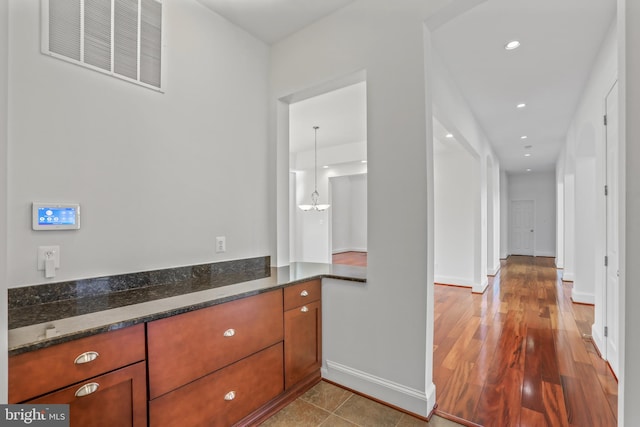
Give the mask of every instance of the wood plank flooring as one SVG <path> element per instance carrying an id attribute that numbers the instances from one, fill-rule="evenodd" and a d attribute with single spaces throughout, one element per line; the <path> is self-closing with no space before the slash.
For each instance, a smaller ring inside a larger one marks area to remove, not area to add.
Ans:
<path id="1" fill-rule="evenodd" d="M 512 256 L 506 261 L 484 294 L 472 294 L 469 288 L 435 285 L 434 377 L 437 393 L 438 413 L 445 416 L 449 414 L 488 427 L 520 426 L 607 427 L 617 425 L 617 382 L 588 339 L 593 318 L 593 307 L 573 304 L 570 298 L 571 284 L 560 281 L 552 259 Z"/>
<path id="2" fill-rule="evenodd" d="M 338 253 L 332 255 L 332 264 L 342 264 L 358 266 L 367 266 L 367 252 L 362 252 L 351 251 Z"/>

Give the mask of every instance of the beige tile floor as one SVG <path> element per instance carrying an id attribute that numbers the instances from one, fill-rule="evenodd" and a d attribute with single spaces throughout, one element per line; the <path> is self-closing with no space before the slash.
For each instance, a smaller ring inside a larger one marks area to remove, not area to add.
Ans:
<path id="1" fill-rule="evenodd" d="M 261 427 L 404 427 L 456 427 L 461 425 L 433 415 L 430 422 L 426 422 L 323 381 L 321 381 L 306 393 L 264 422 Z"/>

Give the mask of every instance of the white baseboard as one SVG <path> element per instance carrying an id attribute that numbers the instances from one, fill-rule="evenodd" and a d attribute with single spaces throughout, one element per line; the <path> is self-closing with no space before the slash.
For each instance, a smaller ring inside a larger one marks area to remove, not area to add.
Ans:
<path id="1" fill-rule="evenodd" d="M 501 268 L 500 263 L 499 263 L 494 266 L 489 268 L 488 269 L 487 275 L 490 276 L 495 276 L 500 269 Z"/>
<path id="2" fill-rule="evenodd" d="M 332 249 L 332 254 L 342 253 L 347 252 L 367 252 L 367 248 L 355 248 L 351 247 L 353 248 L 346 248 Z"/>
<path id="3" fill-rule="evenodd" d="M 426 392 L 414 389 L 392 381 L 334 362 L 327 360 L 326 367 L 322 367 L 322 377 L 326 379 L 405 410 L 412 413 L 426 418 L 432 411 L 435 405 L 435 386 L 432 382 L 428 387 Z"/>
<path id="4" fill-rule="evenodd" d="M 573 282 L 575 277 L 573 272 L 567 270 L 563 270 L 562 279 L 564 281 Z"/>
<path id="5" fill-rule="evenodd" d="M 595 304 L 595 298 L 594 294 L 581 292 L 576 290 L 575 286 L 572 290 L 571 297 L 572 301 L 576 303 L 589 304 Z"/>
<path id="6" fill-rule="evenodd" d="M 556 256 L 556 255 L 555 251 L 535 251 L 534 254 L 534 256 L 547 257 L 551 257 L 555 258 Z"/>
<path id="7" fill-rule="evenodd" d="M 466 278 L 456 277 L 452 276 L 434 275 L 434 282 L 437 283 L 442 284 L 460 286 L 473 288 L 474 284 L 473 280 L 470 280 Z"/>
<path id="8" fill-rule="evenodd" d="M 601 332 L 594 327 L 597 325 L 593 324 L 591 329 L 591 333 L 593 342 L 596 347 L 600 353 L 601 357 L 605 359 L 606 361 L 606 357 L 605 350 L 606 350 L 605 345 L 604 338 Z"/>
<path id="9" fill-rule="evenodd" d="M 480 294 L 484 293 L 488 286 L 488 281 L 487 277 L 484 277 L 482 281 L 479 285 L 474 285 L 472 288 L 472 292 L 475 293 L 480 293 Z"/>

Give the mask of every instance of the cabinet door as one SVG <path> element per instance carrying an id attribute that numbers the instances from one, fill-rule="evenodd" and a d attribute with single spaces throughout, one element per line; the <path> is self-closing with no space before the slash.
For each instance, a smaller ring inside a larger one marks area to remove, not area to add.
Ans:
<path id="1" fill-rule="evenodd" d="M 285 343 L 285 388 L 289 388 L 321 367 L 322 360 L 321 344 L 322 340 L 321 323 L 321 305 L 319 300 L 287 311 L 284 315 Z"/>
<path id="2" fill-rule="evenodd" d="M 140 362 L 98 377 L 93 378 L 58 391 L 27 402 L 35 404 L 70 404 L 70 427 L 115 427 L 147 427 L 146 388 L 146 371 L 145 362 Z M 91 390 L 90 384 L 98 384 L 97 388 L 94 392 L 81 396 L 81 389 L 85 391 Z"/>

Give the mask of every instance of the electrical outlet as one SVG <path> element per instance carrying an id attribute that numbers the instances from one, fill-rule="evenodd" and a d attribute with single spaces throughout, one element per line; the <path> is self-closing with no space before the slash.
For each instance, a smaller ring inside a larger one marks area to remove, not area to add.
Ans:
<path id="1" fill-rule="evenodd" d="M 54 259 L 55 263 L 55 268 L 60 268 L 60 246 L 38 246 L 37 269 L 40 270 L 45 270 L 45 260 L 50 259 Z"/>
<path id="2" fill-rule="evenodd" d="M 224 236 L 217 236 L 216 239 L 216 253 L 219 253 L 226 252 L 226 237 Z"/>

